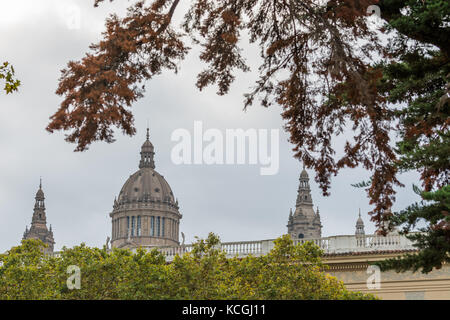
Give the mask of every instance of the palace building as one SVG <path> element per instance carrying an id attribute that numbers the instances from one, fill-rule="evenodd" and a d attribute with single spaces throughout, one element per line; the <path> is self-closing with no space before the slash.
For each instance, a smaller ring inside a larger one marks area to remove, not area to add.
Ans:
<path id="1" fill-rule="evenodd" d="M 426 275 L 411 272 L 399 273 L 392 271 L 371 274 L 370 262 L 378 261 L 417 251 L 412 242 L 395 230 L 385 236 L 365 233 L 363 220 L 360 211 L 356 222 L 354 234 L 323 237 L 321 219 L 318 208 L 314 211 L 308 172 L 303 168 L 300 174 L 295 211 L 290 210 L 287 225 L 287 232 L 296 244 L 312 241 L 324 251 L 323 262 L 330 267 L 325 271 L 341 280 L 348 289 L 373 293 L 382 298 L 391 299 L 450 299 L 450 265 L 444 264 L 440 270 L 434 270 Z M 149 132 L 147 128 L 147 137 L 141 148 L 139 167 L 126 181 L 114 201 L 112 211 L 109 215 L 112 223 L 111 236 L 107 241 L 107 246 L 110 239 L 112 248 L 127 248 L 133 251 L 140 247 L 148 249 L 157 248 L 170 263 L 177 254 L 183 254 L 192 250 L 193 246 L 179 241 L 181 215 L 178 203 L 170 186 L 163 176 L 155 170 L 155 149 L 149 138 Z M 46 252 L 52 253 L 55 243 L 51 226 L 47 230 L 44 193 L 41 182 L 35 198 L 34 212 L 30 229 L 26 228 L 23 239 L 41 239 L 47 246 Z M 238 241 L 219 244 L 228 257 L 244 257 L 250 255 L 258 256 L 267 254 L 274 246 L 274 239 L 250 241 Z M 379 280 L 378 284 L 369 283 L 371 276 Z"/>

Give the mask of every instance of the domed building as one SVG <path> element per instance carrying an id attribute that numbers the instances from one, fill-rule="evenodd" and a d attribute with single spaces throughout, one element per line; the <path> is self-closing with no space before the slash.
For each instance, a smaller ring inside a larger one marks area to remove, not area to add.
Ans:
<path id="1" fill-rule="evenodd" d="M 130 176 L 123 186 L 118 197 L 114 200 L 113 210 L 110 214 L 112 221 L 112 231 L 111 246 L 119 248 L 133 248 L 141 246 L 167 246 L 179 245 L 179 223 L 182 216 L 179 212 L 178 202 L 175 198 L 171 188 L 163 176 L 155 170 L 154 155 L 154 147 L 149 138 L 149 131 L 147 128 L 147 138 L 141 149 L 141 159 L 139 165 L 139 170 Z"/>

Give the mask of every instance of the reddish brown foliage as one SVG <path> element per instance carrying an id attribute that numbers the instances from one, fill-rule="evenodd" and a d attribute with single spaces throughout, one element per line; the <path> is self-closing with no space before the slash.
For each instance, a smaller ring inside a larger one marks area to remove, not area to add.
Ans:
<path id="1" fill-rule="evenodd" d="M 387 217 L 394 198 L 394 185 L 401 185 L 396 178 L 395 157 L 389 137 L 392 123 L 392 114 L 383 98 L 377 94 L 376 85 L 381 76 L 380 71 L 367 67 L 375 54 L 384 54 L 375 35 L 367 26 L 366 9 L 374 0 L 332 0 L 322 6 L 318 0 L 194 0 L 186 14 L 182 29 L 202 48 L 200 57 L 208 67 L 198 75 L 197 86 L 201 89 L 217 83 L 219 95 L 227 94 L 236 70 L 249 71 L 238 42 L 242 31 L 249 32 L 251 42 L 258 43 L 263 61 L 259 69 L 260 77 L 252 91 L 246 95 L 245 107 L 251 105 L 256 97 L 266 107 L 276 103 L 282 106 L 287 130 L 295 147 L 295 156 L 303 161 L 306 166 L 316 170 L 316 180 L 327 195 L 331 177 L 343 168 L 361 165 L 373 173 L 368 194 L 374 207 L 373 220 L 379 222 Z M 57 93 L 65 97 L 59 109 L 51 118 L 48 131 L 74 129 L 67 137 L 68 141 L 77 143 L 77 151 L 85 150 L 92 141 L 100 140 L 113 141 L 111 126 L 115 125 L 129 135 L 134 134 L 133 117 L 129 108 L 143 93 L 142 82 L 165 69 L 176 70 L 177 61 L 184 58 L 187 50 L 181 39 L 181 35 L 171 28 L 170 21 L 179 0 L 156 0 L 148 7 L 142 0 L 130 7 L 127 17 L 120 19 L 115 16 L 109 17 L 102 42 L 90 47 L 94 51 L 79 62 L 70 62 L 62 75 Z M 353 141 L 348 141 L 342 154 L 336 155 L 332 139 L 350 128 L 354 133 Z M 104 0 L 95 0 L 96 6 Z"/>
<path id="2" fill-rule="evenodd" d="M 76 151 L 84 151 L 92 141 L 98 140 L 113 141 L 112 125 L 122 128 L 123 132 L 130 135 L 136 133 L 133 124 L 133 116 L 130 110 L 131 104 L 143 95 L 144 86 L 140 84 L 165 69 L 177 70 L 176 61 L 185 57 L 187 50 L 179 35 L 168 26 L 175 7 L 178 1 L 156 1 L 149 7 L 144 6 L 144 1 L 139 1 L 134 6 L 130 7 L 126 18 L 121 19 L 113 15 L 107 20 L 106 30 L 103 34 L 104 39 L 99 43 L 90 47 L 94 54 L 88 54 L 79 62 L 70 61 L 67 69 L 63 70 L 59 85 L 56 93 L 65 97 L 59 109 L 51 118 L 51 123 L 47 126 L 47 131 L 75 129 L 67 136 L 66 141 L 77 143 Z M 166 8 L 171 2 L 173 7 L 165 12 Z"/>

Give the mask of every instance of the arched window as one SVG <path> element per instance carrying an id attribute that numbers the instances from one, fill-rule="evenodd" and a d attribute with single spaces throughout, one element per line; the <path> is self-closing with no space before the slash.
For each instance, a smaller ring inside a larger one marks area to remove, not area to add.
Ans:
<path id="1" fill-rule="evenodd" d="M 150 223 L 150 234 L 151 236 L 155 236 L 155 217 L 153 216 L 151 216 Z"/>
<path id="2" fill-rule="evenodd" d="M 130 233 L 130 218 L 131 217 L 127 216 L 127 232 L 126 237 L 127 235 L 127 238 Z"/>
<path id="3" fill-rule="evenodd" d="M 298 236 L 299 239 L 303 239 L 304 238 L 304 234 L 300 233 Z"/>
<path id="4" fill-rule="evenodd" d="M 165 235 L 165 217 L 162 217 L 162 233 L 161 231 L 163 238 Z"/>
<path id="5" fill-rule="evenodd" d="M 138 216 L 137 219 L 137 236 L 141 236 L 141 216 Z"/>
<path id="6" fill-rule="evenodd" d="M 135 234 L 135 216 L 132 216 L 131 225 L 131 236 L 134 236 Z"/>
<path id="7" fill-rule="evenodd" d="M 157 236 L 160 237 L 160 218 L 158 215 L 157 219 L 157 223 L 156 228 L 157 232 Z"/>

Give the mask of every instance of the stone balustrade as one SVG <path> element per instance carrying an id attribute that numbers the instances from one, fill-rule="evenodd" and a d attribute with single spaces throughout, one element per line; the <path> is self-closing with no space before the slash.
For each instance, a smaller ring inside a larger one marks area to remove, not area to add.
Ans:
<path id="1" fill-rule="evenodd" d="M 415 249 L 412 242 L 403 235 L 395 234 L 391 234 L 386 236 L 374 235 L 354 236 L 356 235 L 345 235 L 308 239 L 293 239 L 295 245 L 309 241 L 313 242 L 323 250 L 325 254 L 332 254 L 360 252 L 400 250 L 410 250 Z M 274 239 L 266 240 L 229 242 L 224 242 L 220 244 L 220 249 L 226 252 L 228 257 L 244 257 L 250 255 L 256 256 L 268 254 L 274 247 Z M 144 246 L 146 250 L 156 249 L 165 255 L 167 262 L 172 261 L 176 255 L 180 255 L 192 251 L 193 245 L 188 243 L 188 245 L 172 246 Z M 54 252 L 53 255 L 58 256 L 60 252 Z"/>
<path id="2" fill-rule="evenodd" d="M 404 236 L 397 234 L 386 235 L 388 236 L 370 235 L 359 236 L 351 235 L 334 236 L 312 239 L 295 239 L 293 244 L 303 243 L 307 241 L 311 241 L 322 249 L 325 254 L 349 253 L 356 252 L 384 251 L 395 250 L 409 250 L 414 249 L 412 242 Z M 221 243 L 220 248 L 225 251 L 228 257 L 244 257 L 250 255 L 258 256 L 266 254 L 274 248 L 274 239 L 267 240 L 228 242 Z M 177 254 L 181 255 L 192 250 L 192 245 L 160 247 L 144 247 L 149 250 L 155 248 L 166 256 L 166 261 L 172 261 Z"/>

